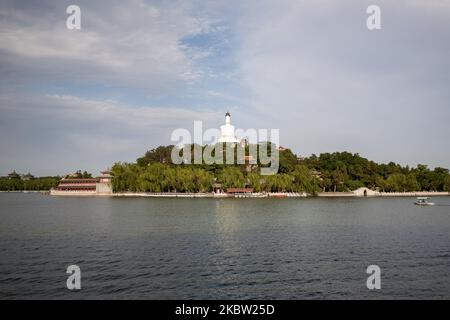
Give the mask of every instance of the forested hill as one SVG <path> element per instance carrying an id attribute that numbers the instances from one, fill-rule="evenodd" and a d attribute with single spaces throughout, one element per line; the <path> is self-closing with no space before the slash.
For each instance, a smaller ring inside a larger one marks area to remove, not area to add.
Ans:
<path id="1" fill-rule="evenodd" d="M 279 170 L 277 174 L 272 176 L 260 176 L 260 165 L 217 165 L 195 164 L 174 165 L 171 161 L 171 153 L 173 146 L 161 146 L 147 152 L 134 163 L 116 163 L 113 167 L 114 178 L 113 187 L 115 191 L 164 192 L 211 192 L 214 184 L 220 184 L 223 189 L 234 187 L 251 187 L 257 192 L 263 191 L 274 192 L 302 192 L 315 193 L 321 191 L 348 191 L 363 187 L 388 192 L 419 191 L 450 191 L 450 175 L 448 169 L 442 168 L 429 169 L 426 165 L 419 165 L 415 167 L 402 166 L 391 162 L 387 164 L 380 164 L 355 154 L 347 152 L 323 153 L 318 156 L 314 155 L 306 158 L 299 158 L 289 149 L 282 149 L 279 154 Z"/>

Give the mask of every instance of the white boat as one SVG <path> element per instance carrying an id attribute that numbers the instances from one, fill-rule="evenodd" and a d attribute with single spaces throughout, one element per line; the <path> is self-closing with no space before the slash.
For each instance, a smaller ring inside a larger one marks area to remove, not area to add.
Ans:
<path id="1" fill-rule="evenodd" d="M 436 204 L 432 202 L 428 202 L 428 199 L 430 199 L 430 197 L 417 197 L 417 199 L 414 203 L 415 205 L 424 206 L 432 206 Z"/>

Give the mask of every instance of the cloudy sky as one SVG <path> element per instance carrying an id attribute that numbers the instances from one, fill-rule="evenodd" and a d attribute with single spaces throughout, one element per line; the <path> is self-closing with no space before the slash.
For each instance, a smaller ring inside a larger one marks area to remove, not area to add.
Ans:
<path id="1" fill-rule="evenodd" d="M 194 120 L 202 120 L 206 128 L 220 126 L 226 111 L 230 111 L 237 128 L 279 128 L 282 145 L 301 155 L 338 151 L 356 152 L 375 161 L 450 167 L 450 0 L 342 1 L 321 0 L 297 1 L 80 1 L 10 1 L 0 0 L 0 176 L 14 170 L 42 175 L 62 174 L 79 169 L 95 173 L 117 161 L 132 161 L 152 147 L 170 143 L 170 133 L 177 128 L 192 129 Z M 381 7 L 381 30 L 369 31 L 366 26 L 366 7 L 375 3 Z M 81 7 L 81 30 L 68 30 L 66 7 L 75 3 Z"/>

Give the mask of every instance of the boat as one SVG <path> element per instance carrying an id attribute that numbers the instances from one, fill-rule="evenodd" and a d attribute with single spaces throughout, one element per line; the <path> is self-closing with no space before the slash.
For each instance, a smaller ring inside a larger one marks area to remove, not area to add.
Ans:
<path id="1" fill-rule="evenodd" d="M 417 197 L 417 199 L 414 203 L 415 205 L 424 206 L 432 206 L 436 204 L 432 202 L 428 202 L 428 199 L 430 199 L 430 197 Z"/>

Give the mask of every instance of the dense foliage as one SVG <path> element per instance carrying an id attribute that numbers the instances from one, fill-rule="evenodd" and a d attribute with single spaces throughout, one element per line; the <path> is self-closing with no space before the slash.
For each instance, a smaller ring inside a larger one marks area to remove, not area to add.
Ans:
<path id="1" fill-rule="evenodd" d="M 264 176 L 259 173 L 260 164 L 251 166 L 247 164 L 235 165 L 224 165 L 188 164 L 174 165 L 171 161 L 171 153 L 173 146 L 161 146 L 149 151 L 134 163 L 116 163 L 112 170 L 114 175 L 113 188 L 116 192 L 125 191 L 148 192 L 212 192 L 214 184 L 220 183 L 223 189 L 234 187 L 251 187 L 257 192 L 305 192 L 313 194 L 319 191 L 350 191 L 362 187 L 388 192 L 422 191 L 450 191 L 450 175 L 448 169 L 438 168 L 431 170 L 426 165 L 419 165 L 415 168 L 404 167 L 395 163 L 379 164 L 364 158 L 359 155 L 346 152 L 325 153 L 318 156 L 314 155 L 308 158 L 300 159 L 288 149 L 280 150 L 278 175 Z"/>
<path id="2" fill-rule="evenodd" d="M 81 172 L 81 170 L 79 170 L 75 172 L 75 173 L 67 175 L 66 178 L 77 179 L 83 179 L 92 178 L 92 174 L 85 171 Z"/>
<path id="3" fill-rule="evenodd" d="M 35 177 L 29 173 L 24 175 L 17 174 L 15 171 L 7 177 L 0 177 L 0 191 L 47 191 L 58 186 L 61 177 L 57 176 L 41 177 Z M 66 176 L 66 178 L 75 178 L 79 179 L 92 178 L 92 174 L 91 174 L 86 171 L 79 170 L 74 173 Z"/>
<path id="4" fill-rule="evenodd" d="M 353 154 L 346 152 L 338 152 L 336 153 L 326 153 L 322 154 L 318 157 L 314 155 L 302 161 L 307 167 L 319 173 L 321 178 L 321 186 L 324 191 L 339 191 L 354 190 L 360 187 L 367 187 L 371 189 L 379 189 L 380 191 L 391 192 L 426 191 L 450 191 L 450 175 L 448 169 L 437 167 L 432 171 L 425 165 L 419 165 L 415 168 L 405 167 L 391 162 L 387 164 L 378 164 L 372 161 L 366 159 L 357 154 Z"/>
<path id="5" fill-rule="evenodd" d="M 38 178 L 26 179 L 19 178 L 11 179 L 7 177 L 0 177 L 0 191 L 21 191 L 25 190 L 30 191 L 47 191 L 54 187 L 58 185 L 60 178 L 58 177 L 42 177 Z"/>
<path id="6" fill-rule="evenodd" d="M 362 187 L 388 192 L 429 191 L 450 191 L 450 175 L 448 169 L 438 167 L 431 169 L 422 164 L 412 168 L 391 162 L 387 164 L 379 164 L 362 157 L 358 154 L 346 152 L 324 153 L 318 156 L 312 155 L 307 158 L 298 158 L 290 149 L 282 149 L 279 153 L 279 169 L 276 175 L 269 176 L 260 174 L 261 162 L 252 165 L 247 162 L 243 164 L 224 165 L 214 164 L 186 164 L 174 165 L 171 160 L 171 153 L 174 145 L 158 147 L 147 152 L 134 163 L 116 163 L 112 169 L 114 177 L 113 182 L 113 188 L 115 192 L 129 191 L 134 192 L 211 192 L 219 183 L 222 189 L 247 187 L 252 188 L 257 192 L 306 192 L 312 194 L 322 191 L 350 191 Z M 47 190 L 58 185 L 60 177 L 44 177 L 36 178 L 31 175 L 21 176 L 17 174 L 14 178 L 8 177 L 0 177 L 0 191 L 43 190 Z M 90 173 L 78 171 L 69 178 L 88 178 L 93 177 Z M 193 160 L 194 146 L 191 146 Z"/>

